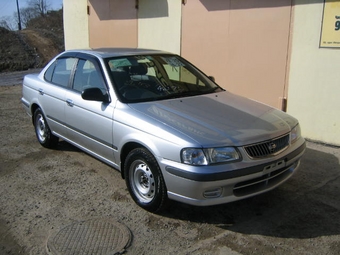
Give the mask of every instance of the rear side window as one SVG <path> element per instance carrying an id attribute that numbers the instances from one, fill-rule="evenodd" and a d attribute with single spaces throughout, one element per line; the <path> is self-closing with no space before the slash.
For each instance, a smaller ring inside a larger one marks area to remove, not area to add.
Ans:
<path id="1" fill-rule="evenodd" d="M 56 64 L 56 60 L 47 70 L 45 73 L 44 77 L 46 81 L 47 81 L 51 82 L 52 80 L 52 75 Z"/>
<path id="2" fill-rule="evenodd" d="M 68 86 L 72 70 L 76 61 L 76 58 L 62 58 L 57 60 L 49 67 L 45 73 L 45 76 L 44 76 L 46 80 L 60 86 L 66 87 Z"/>

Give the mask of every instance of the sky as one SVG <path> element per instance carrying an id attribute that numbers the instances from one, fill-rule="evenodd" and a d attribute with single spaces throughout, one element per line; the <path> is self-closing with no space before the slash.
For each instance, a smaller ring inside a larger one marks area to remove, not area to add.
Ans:
<path id="1" fill-rule="evenodd" d="M 0 19 L 3 17 L 8 17 L 8 16 L 12 17 L 13 15 L 17 10 L 16 0 L 0 0 Z M 61 9 L 63 0 L 47 0 L 47 2 L 50 6 L 50 9 L 54 10 L 58 10 Z M 22 8 L 27 7 L 27 0 L 18 0 L 19 6 L 19 8 Z"/>

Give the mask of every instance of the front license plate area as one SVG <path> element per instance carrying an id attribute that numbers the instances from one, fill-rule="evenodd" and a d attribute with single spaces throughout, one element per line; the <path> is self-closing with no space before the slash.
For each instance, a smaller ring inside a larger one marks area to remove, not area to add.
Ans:
<path id="1" fill-rule="evenodd" d="M 285 167 L 285 165 L 286 165 L 284 160 L 279 160 L 281 161 L 278 161 L 266 166 L 265 168 L 264 166 L 263 173 L 265 174 L 269 173 L 278 169 Z"/>

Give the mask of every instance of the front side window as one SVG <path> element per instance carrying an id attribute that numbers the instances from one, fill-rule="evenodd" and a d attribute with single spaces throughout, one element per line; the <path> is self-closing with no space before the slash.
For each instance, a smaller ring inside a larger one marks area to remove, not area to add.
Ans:
<path id="1" fill-rule="evenodd" d="M 60 58 L 55 61 L 47 70 L 44 75 L 45 79 L 46 80 L 60 86 L 67 87 L 68 87 L 71 74 L 73 68 L 76 61 L 76 59 L 74 58 Z"/>
<path id="2" fill-rule="evenodd" d="M 78 62 L 74 78 L 73 87 L 74 90 L 81 92 L 86 89 L 89 88 L 98 88 L 102 90 L 104 94 L 106 90 L 105 84 L 102 77 L 99 69 L 92 61 L 88 60 L 80 59 Z"/>
<path id="3" fill-rule="evenodd" d="M 112 80 L 121 99 L 127 102 L 135 102 L 148 101 L 199 95 L 220 91 L 223 90 L 192 65 L 180 57 L 175 55 L 140 55 L 138 56 L 132 56 L 116 58 L 106 59 L 107 63 L 110 68 Z"/>

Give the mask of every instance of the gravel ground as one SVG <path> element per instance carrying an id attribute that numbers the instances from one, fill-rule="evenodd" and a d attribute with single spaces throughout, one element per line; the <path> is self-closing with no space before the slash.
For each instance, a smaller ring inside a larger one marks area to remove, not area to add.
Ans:
<path id="1" fill-rule="evenodd" d="M 27 74 L 34 73 L 38 73 L 42 70 L 40 69 L 29 69 L 29 70 L 14 72 L 8 72 L 0 73 L 0 86 L 8 86 L 17 85 L 22 83 L 23 76 Z"/>
<path id="2" fill-rule="evenodd" d="M 36 139 L 31 121 L 20 104 L 21 90 L 18 80 L 22 78 L 23 73 L 18 73 L 11 83 L 9 74 L 0 74 L 0 89 L 0 126 L 1 130 L 0 145 L 0 254 L 46 254 L 46 246 L 49 236 L 72 224 L 83 221 L 103 219 L 111 219 L 127 226 L 132 234 L 132 241 L 125 254 L 340 254 L 340 177 L 340 149 L 309 142 L 299 170 L 289 181 L 275 190 L 253 198 L 219 206 L 207 207 L 195 207 L 173 202 L 167 211 L 160 215 L 149 213 L 136 206 L 130 197 L 119 172 L 62 141 L 56 150 L 51 150 L 41 147 Z"/>

